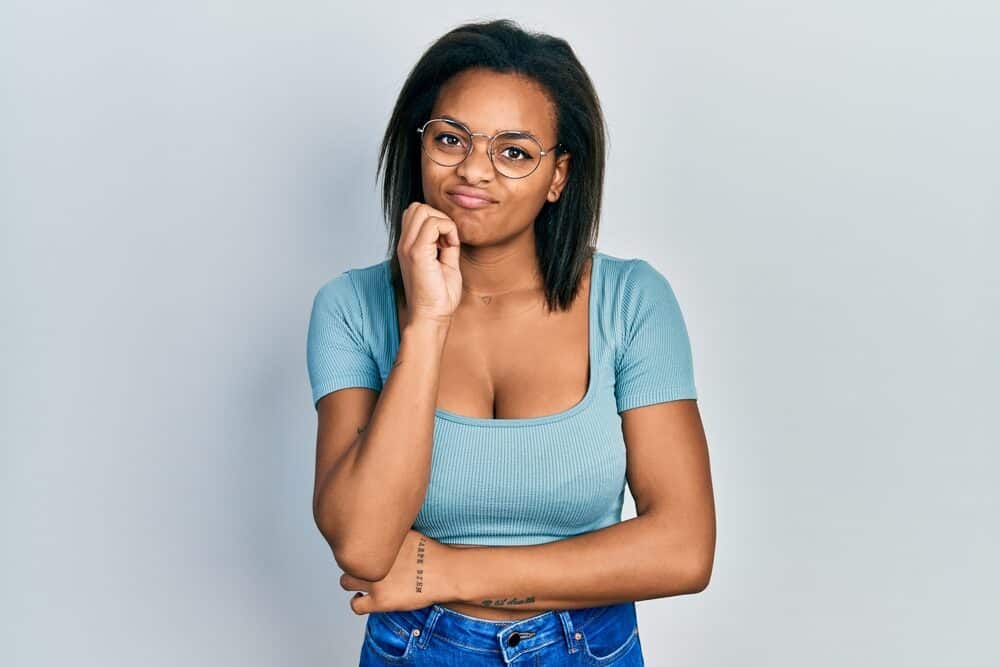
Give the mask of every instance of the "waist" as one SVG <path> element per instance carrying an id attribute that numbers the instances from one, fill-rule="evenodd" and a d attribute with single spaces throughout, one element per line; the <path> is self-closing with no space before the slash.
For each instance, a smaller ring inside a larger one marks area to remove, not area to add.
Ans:
<path id="1" fill-rule="evenodd" d="M 491 607 L 485 607 L 469 602 L 446 602 L 439 605 L 462 614 L 485 620 L 498 621 L 508 621 L 519 620 L 543 613 L 543 611 L 534 610 L 503 609 Z M 460 548 L 473 548 L 481 545 L 448 544 L 449 547 Z"/>
<path id="2" fill-rule="evenodd" d="M 604 606 L 561 610 L 533 611 L 529 616 L 514 623 L 473 618 L 437 604 L 410 611 L 377 612 L 369 616 L 369 624 L 375 621 L 395 626 L 397 633 L 404 637 L 413 637 L 425 644 L 432 636 L 446 640 L 445 645 L 455 645 L 478 651 L 492 651 L 501 650 L 516 653 L 540 649 L 551 644 L 576 645 L 583 641 L 584 634 L 609 640 L 618 645 L 631 640 L 637 633 L 636 609 L 633 601 Z"/>

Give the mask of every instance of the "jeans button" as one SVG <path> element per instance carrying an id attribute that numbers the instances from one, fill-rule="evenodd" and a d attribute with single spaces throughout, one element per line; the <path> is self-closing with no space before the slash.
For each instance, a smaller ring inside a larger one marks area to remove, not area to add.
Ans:
<path id="1" fill-rule="evenodd" d="M 512 647 L 517 645 L 520 641 L 520 635 L 516 633 L 514 633 L 509 636 L 507 644 Z"/>

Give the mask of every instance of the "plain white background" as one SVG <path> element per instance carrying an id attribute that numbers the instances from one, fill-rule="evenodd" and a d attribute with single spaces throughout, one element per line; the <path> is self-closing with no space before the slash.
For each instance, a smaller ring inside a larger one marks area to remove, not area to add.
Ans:
<path id="1" fill-rule="evenodd" d="M 418 5 L 249 2 L 14 2 L 0 8 L 0 334 L 2 341 L 0 440 L 0 663 L 7 665 L 356 665 L 365 619 L 352 613 L 335 563 L 310 514 L 316 425 L 305 366 L 306 325 L 314 291 L 334 274 L 384 259 L 387 245 L 374 178 L 377 147 L 402 81 L 423 50 L 444 31 L 469 19 L 508 17 L 568 39 L 593 78 L 608 117 L 610 149 L 599 249 L 614 255 L 646 258 L 669 278 L 682 305 L 692 342 L 699 400 L 710 444 L 718 513 L 718 546 L 712 583 L 702 594 L 639 602 L 640 632 L 649 665 L 996 665 L 1000 660 L 995 636 L 999 549 L 996 481 L 998 429 L 989 418 L 997 398 L 1000 281 L 997 271 L 1000 90 L 996 3 L 851 1 L 609 3 L 437 2 Z"/>

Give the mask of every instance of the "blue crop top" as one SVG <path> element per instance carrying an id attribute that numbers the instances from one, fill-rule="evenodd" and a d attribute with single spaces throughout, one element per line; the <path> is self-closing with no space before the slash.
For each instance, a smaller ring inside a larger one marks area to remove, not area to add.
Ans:
<path id="1" fill-rule="evenodd" d="M 597 530 L 620 522 L 626 479 L 626 450 L 619 412 L 663 401 L 696 398 L 691 352 L 685 321 L 668 280 L 643 258 L 622 259 L 596 250 L 592 267 L 589 310 L 590 382 L 583 400 L 565 411 L 540 417 L 507 419 L 473 418 L 436 408 L 429 485 L 413 528 L 442 543 L 486 545 L 526 545 L 550 542 Z M 345 387 L 367 387 L 381 392 L 399 347 L 399 327 L 387 260 L 366 267 L 348 269 L 320 287 L 313 301 L 307 339 L 307 365 L 314 405 L 326 394 Z"/>

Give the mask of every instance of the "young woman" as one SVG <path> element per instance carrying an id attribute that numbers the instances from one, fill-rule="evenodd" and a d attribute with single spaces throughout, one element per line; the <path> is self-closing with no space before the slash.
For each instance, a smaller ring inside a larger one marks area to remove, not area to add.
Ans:
<path id="1" fill-rule="evenodd" d="M 595 250 L 606 156 L 604 121 L 592 83 L 567 42 L 503 20 L 462 25 L 441 37 L 421 57 L 403 86 L 382 143 L 383 197 L 393 253 L 377 264 L 349 269 L 324 284 L 315 296 L 308 332 L 308 367 L 318 422 L 314 516 L 337 561 L 355 613 L 368 615 L 360 664 L 483 665 L 643 665 L 634 601 L 702 591 L 710 579 L 715 545 L 714 505 L 705 437 L 698 411 L 689 339 L 678 303 L 666 278 L 645 260 L 620 258 Z M 620 521 L 626 479 L 639 516 Z"/>

